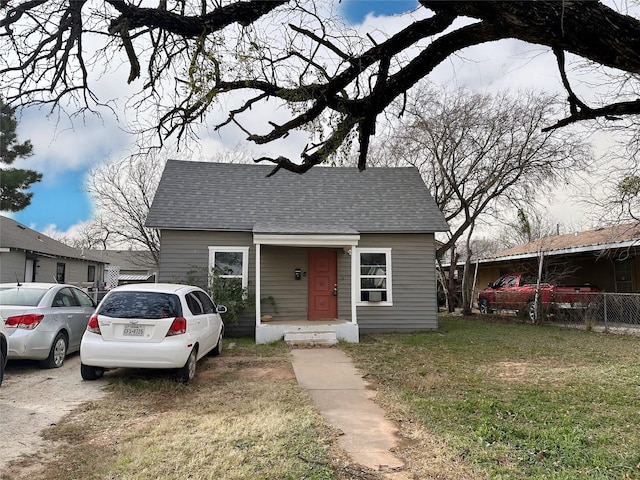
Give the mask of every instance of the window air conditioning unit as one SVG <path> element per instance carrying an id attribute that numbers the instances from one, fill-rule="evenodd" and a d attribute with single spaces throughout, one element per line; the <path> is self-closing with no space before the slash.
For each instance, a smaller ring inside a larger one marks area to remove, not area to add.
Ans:
<path id="1" fill-rule="evenodd" d="M 369 294 L 369 302 L 381 302 L 382 300 L 382 292 L 378 291 L 370 291 Z"/>

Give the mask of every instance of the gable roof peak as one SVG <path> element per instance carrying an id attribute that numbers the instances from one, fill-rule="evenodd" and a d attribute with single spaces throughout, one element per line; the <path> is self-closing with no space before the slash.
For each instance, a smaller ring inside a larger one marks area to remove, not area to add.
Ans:
<path id="1" fill-rule="evenodd" d="M 255 225 L 270 222 L 276 225 L 331 225 L 360 232 L 424 232 L 448 231 L 448 225 L 415 167 L 374 167 L 361 172 L 357 167 L 317 166 L 303 174 L 282 170 L 270 177 L 266 177 L 273 169 L 273 165 L 239 164 L 169 160 L 166 165 L 147 219 L 147 225 L 153 228 L 203 230 L 253 231 Z"/>

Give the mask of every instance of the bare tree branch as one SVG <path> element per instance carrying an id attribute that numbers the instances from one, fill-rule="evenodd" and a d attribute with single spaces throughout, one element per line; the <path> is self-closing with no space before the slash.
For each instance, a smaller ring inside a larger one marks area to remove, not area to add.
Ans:
<path id="1" fill-rule="evenodd" d="M 621 96 L 590 106 L 576 97 L 565 70 L 566 52 L 593 63 L 635 75 L 640 74 L 640 22 L 636 17 L 619 13 L 597 1 L 420 1 L 426 15 L 387 39 L 357 38 L 323 10 L 327 4 L 310 0 L 162 0 L 157 7 L 143 7 L 139 1 L 109 0 L 103 2 L 35 0 L 0 3 L 0 74 L 3 78 L 0 93 L 12 106 L 50 104 L 53 109 L 71 104 L 80 111 L 109 103 L 94 92 L 95 71 L 118 66 L 124 52 L 130 68 L 127 82 L 132 83 L 144 76 L 140 90 L 132 99 L 132 108 L 142 116 L 152 112 L 155 125 L 140 128 L 141 132 L 154 133 L 161 143 L 168 138 L 186 139 L 207 115 L 222 105 L 221 98 L 233 92 L 249 92 L 241 105 L 228 108 L 226 119 L 217 126 L 240 125 L 250 142 L 265 145 L 301 129 L 308 132 L 310 140 L 298 159 L 269 158 L 280 168 L 302 171 L 329 159 L 357 129 L 359 146 L 358 166 L 365 169 L 369 146 L 379 115 L 431 73 L 437 66 L 467 47 L 512 38 L 547 47 L 556 53 L 560 76 L 568 94 L 569 115 L 547 127 L 546 131 L 594 118 L 613 119 L 640 114 L 640 103 Z M 267 129 L 252 130 L 246 118 L 257 104 L 275 101 L 290 108 L 288 118 L 263 122 Z M 101 43 L 96 52 L 86 53 L 87 38 Z M 278 41 L 272 41 L 275 33 L 282 34 Z"/>
<path id="2" fill-rule="evenodd" d="M 372 153 L 377 165 L 411 165 L 419 169 L 437 204 L 452 228 L 447 239 L 438 250 L 439 255 L 451 248 L 484 218 L 491 218 L 502 206 L 525 205 L 530 206 L 553 185 L 574 174 L 575 170 L 588 170 L 591 154 L 586 142 L 578 136 L 569 132 L 543 133 L 541 128 L 553 112 L 553 98 L 540 92 L 524 92 L 513 98 L 503 93 L 495 96 L 473 93 L 462 90 L 450 91 L 420 86 L 410 97 L 407 105 L 398 102 L 393 109 L 405 109 L 405 115 L 392 131 L 383 133 Z"/>

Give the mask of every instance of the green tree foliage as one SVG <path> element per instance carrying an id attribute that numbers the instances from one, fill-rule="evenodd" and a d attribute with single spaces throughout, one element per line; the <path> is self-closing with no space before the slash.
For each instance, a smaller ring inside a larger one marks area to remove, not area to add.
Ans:
<path id="1" fill-rule="evenodd" d="M 187 272 L 186 278 L 176 278 L 176 282 L 200 287 L 208 293 L 217 305 L 223 305 L 227 307 L 227 312 L 222 316 L 226 325 L 237 325 L 242 313 L 255 307 L 254 297 L 250 293 L 247 288 L 243 288 L 241 279 L 235 278 L 225 278 L 220 276 L 220 272 L 218 272 L 197 266 L 193 266 L 191 270 Z"/>
<path id="2" fill-rule="evenodd" d="M 623 200 L 628 200 L 628 199 L 637 197 L 640 193 L 640 177 L 633 175 L 628 175 L 621 180 L 618 184 L 618 192 Z"/>
<path id="3" fill-rule="evenodd" d="M 520 228 L 520 232 L 523 234 L 529 243 L 532 239 L 532 229 L 527 215 L 523 208 L 519 208 L 517 214 L 518 223 Z"/>
<path id="4" fill-rule="evenodd" d="M 32 170 L 9 168 L 0 168 L 0 211 L 8 211 L 15 212 L 26 208 L 30 203 L 33 193 L 27 191 L 32 184 L 41 180 L 42 174 Z M 18 143 L 16 131 L 17 123 L 15 116 L 15 109 L 7 105 L 0 98 L 0 164 L 11 165 L 17 159 L 29 157 L 32 153 L 32 143 L 28 140 L 22 143 Z"/>
<path id="5" fill-rule="evenodd" d="M 620 218 L 638 221 L 640 218 L 638 214 L 640 207 L 640 176 L 634 173 L 628 173 L 618 181 L 615 186 L 615 191 L 611 196 L 609 205 L 614 205 L 618 207 L 610 210 L 619 214 Z"/>
<path id="6" fill-rule="evenodd" d="M 210 277 L 206 290 L 212 297 L 216 303 L 227 307 L 227 313 L 223 315 L 224 321 L 228 324 L 233 325 L 237 324 L 241 314 L 246 310 L 254 307 L 253 296 L 249 294 L 247 289 L 242 287 L 242 283 L 241 279 L 235 278 L 222 278 L 216 275 Z"/>

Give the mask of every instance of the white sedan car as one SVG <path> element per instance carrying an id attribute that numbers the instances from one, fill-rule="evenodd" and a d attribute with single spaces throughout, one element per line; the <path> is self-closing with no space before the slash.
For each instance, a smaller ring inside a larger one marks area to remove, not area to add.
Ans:
<path id="1" fill-rule="evenodd" d="M 176 378 L 185 383 L 191 380 L 195 375 L 197 361 L 208 353 L 217 355 L 221 352 L 224 327 L 221 317 L 227 310 L 225 306 L 215 304 L 204 290 L 194 286 L 175 284 L 131 284 L 114 288 L 102 299 L 95 313 L 91 316 L 81 342 L 80 353 L 82 379 L 93 380 L 101 377 L 105 370 L 115 368 L 176 369 Z"/>

